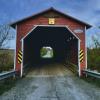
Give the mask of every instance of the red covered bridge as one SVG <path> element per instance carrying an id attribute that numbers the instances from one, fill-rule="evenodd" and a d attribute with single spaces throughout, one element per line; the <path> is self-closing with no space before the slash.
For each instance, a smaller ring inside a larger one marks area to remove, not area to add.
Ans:
<path id="1" fill-rule="evenodd" d="M 60 62 L 64 61 L 68 61 L 76 65 L 77 65 L 77 67 L 76 69 L 80 77 L 82 73 L 81 74 L 82 69 L 86 69 L 87 67 L 87 58 L 86 39 L 85 34 L 86 30 L 90 28 L 91 26 L 88 24 L 84 22 L 72 17 L 53 8 L 50 8 L 36 14 L 23 19 L 18 21 L 11 24 L 12 27 L 16 29 L 17 33 L 16 40 L 15 65 L 15 70 L 20 72 L 21 77 L 23 74 L 24 68 L 35 64 L 49 62 L 56 62 L 56 61 Z M 54 57 L 50 59 L 42 59 L 40 56 L 40 49 L 45 46 L 49 47 L 48 46 L 52 48 L 54 52 Z"/>

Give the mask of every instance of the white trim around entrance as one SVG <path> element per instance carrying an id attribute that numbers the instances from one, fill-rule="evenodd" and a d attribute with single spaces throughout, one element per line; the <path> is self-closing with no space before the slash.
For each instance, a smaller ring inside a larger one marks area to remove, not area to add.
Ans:
<path id="1" fill-rule="evenodd" d="M 22 78 L 23 74 L 23 53 L 24 43 L 22 39 L 21 44 L 22 57 L 21 70 L 20 75 Z"/>
<path id="2" fill-rule="evenodd" d="M 79 78 L 81 76 L 81 72 L 80 63 L 79 54 L 80 56 L 80 40 L 78 40 L 78 65 L 79 69 L 78 70 L 79 74 Z"/>
<path id="3" fill-rule="evenodd" d="M 72 33 L 72 36 L 73 34 L 76 38 L 77 40 L 78 38 L 78 72 L 80 77 L 81 73 L 80 64 L 79 58 L 80 46 L 80 39 L 75 35 L 73 31 L 71 31 L 71 30 L 68 26 L 64 25 L 34 25 L 33 29 L 26 34 L 21 40 L 22 44 L 22 55 L 24 50 L 23 47 L 24 49 L 24 39 L 34 30 L 38 27 L 40 26 L 49 27 L 65 27 L 68 31 Z M 21 70 L 21 78 L 23 75 L 23 61 L 22 59 Z M 24 55 L 23 56 L 24 58 Z"/>
<path id="4" fill-rule="evenodd" d="M 87 69 L 87 49 L 86 38 L 86 25 L 85 27 L 85 54 L 86 66 L 85 68 Z"/>

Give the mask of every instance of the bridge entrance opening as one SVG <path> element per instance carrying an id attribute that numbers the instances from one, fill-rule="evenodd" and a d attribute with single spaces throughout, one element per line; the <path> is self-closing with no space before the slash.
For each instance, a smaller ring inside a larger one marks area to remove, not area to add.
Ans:
<path id="1" fill-rule="evenodd" d="M 31 66 L 33 67 L 38 64 L 48 64 L 55 63 L 70 62 L 76 65 L 77 67 L 76 69 L 78 72 L 79 68 L 79 62 L 78 58 L 79 50 L 78 42 L 79 44 L 79 39 L 65 26 L 36 26 L 34 29 L 23 38 L 22 46 L 23 50 L 23 57 L 22 70 Z"/>

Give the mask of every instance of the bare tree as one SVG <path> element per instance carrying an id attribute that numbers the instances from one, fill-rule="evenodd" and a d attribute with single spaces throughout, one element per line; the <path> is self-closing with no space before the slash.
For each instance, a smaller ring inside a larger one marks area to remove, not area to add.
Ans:
<path id="1" fill-rule="evenodd" d="M 92 39 L 94 43 L 95 48 L 100 48 L 100 43 L 98 39 L 96 37 L 92 36 Z"/>
<path id="2" fill-rule="evenodd" d="M 100 32 L 98 31 L 97 30 L 93 36 L 92 34 L 92 40 L 93 42 L 92 47 L 96 48 L 100 48 Z M 97 29 L 100 29 L 100 27 L 97 27 Z"/>
<path id="3" fill-rule="evenodd" d="M 14 38 L 14 36 L 11 32 L 11 30 L 10 26 L 5 25 L 1 25 L 3 26 L 0 26 L 0 48 L 4 47 L 4 45 L 8 43 L 8 41 Z"/>

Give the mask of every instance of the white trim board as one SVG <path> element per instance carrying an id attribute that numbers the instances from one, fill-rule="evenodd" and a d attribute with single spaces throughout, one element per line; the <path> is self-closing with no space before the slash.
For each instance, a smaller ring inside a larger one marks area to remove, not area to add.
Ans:
<path id="1" fill-rule="evenodd" d="M 86 25 L 85 28 L 85 34 L 84 32 L 85 36 L 85 60 L 86 62 L 85 61 L 86 65 L 85 67 L 87 70 L 87 49 L 86 38 Z"/>
<path id="2" fill-rule="evenodd" d="M 21 73 L 20 75 L 22 78 L 23 74 L 23 50 L 24 46 L 23 48 L 24 44 L 23 39 L 21 42 L 21 45 L 22 57 L 21 69 Z"/>
<path id="3" fill-rule="evenodd" d="M 79 78 L 81 76 L 81 72 L 80 63 L 79 54 L 80 56 L 80 40 L 78 40 L 78 63 L 79 71 L 78 69 L 79 74 Z"/>
<path id="4" fill-rule="evenodd" d="M 24 40 L 34 29 L 36 29 L 37 26 L 34 26 L 33 29 L 32 29 L 20 40 Z"/>

